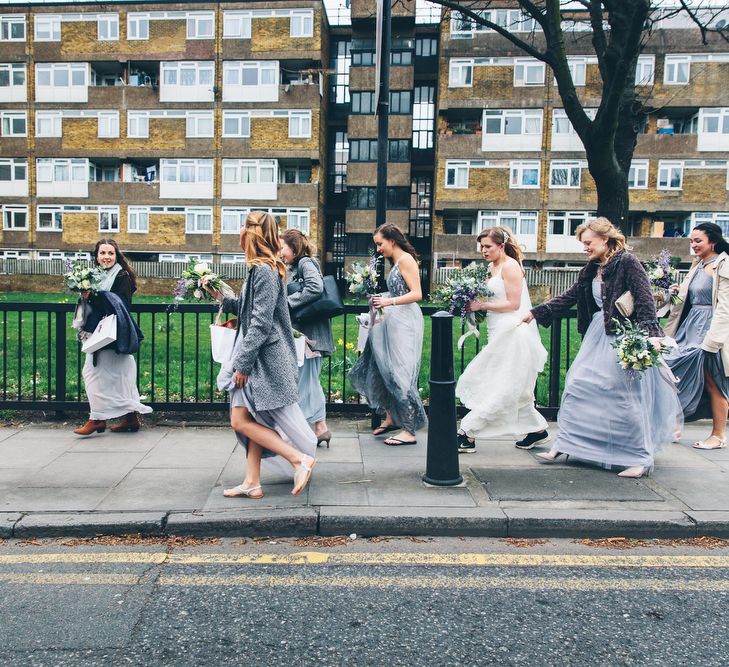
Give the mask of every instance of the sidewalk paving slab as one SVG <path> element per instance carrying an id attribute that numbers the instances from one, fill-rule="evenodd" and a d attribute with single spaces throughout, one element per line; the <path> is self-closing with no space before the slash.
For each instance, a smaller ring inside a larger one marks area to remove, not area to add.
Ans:
<path id="1" fill-rule="evenodd" d="M 299 508 L 283 508 L 240 509 L 183 513 L 184 512 L 171 512 L 166 523 L 166 533 L 173 535 L 194 535 L 204 537 L 224 536 L 229 537 L 237 536 L 244 537 L 264 536 L 291 537 L 316 535 L 318 526 L 318 513 L 314 508 L 303 507 Z"/>
<path id="2" fill-rule="evenodd" d="M 32 537 L 86 537 L 98 534 L 106 534 L 112 531 L 116 534 L 129 534 L 162 535 L 166 514 L 162 512 L 125 512 L 123 513 L 36 513 L 23 516 L 14 527 L 13 535 L 17 538 Z"/>

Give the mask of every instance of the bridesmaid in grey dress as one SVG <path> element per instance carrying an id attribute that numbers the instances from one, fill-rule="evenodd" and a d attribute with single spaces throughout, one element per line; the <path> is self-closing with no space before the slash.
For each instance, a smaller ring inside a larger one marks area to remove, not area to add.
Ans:
<path id="1" fill-rule="evenodd" d="M 378 251 L 394 265 L 387 278 L 388 293 L 372 297 L 372 308 L 384 310 L 384 317 L 370 326 L 369 336 L 363 353 L 349 373 L 350 382 L 358 392 L 366 397 L 368 403 L 376 412 L 385 415 L 381 426 L 373 431 L 374 436 L 394 431 L 400 431 L 383 442 L 389 446 L 398 446 L 416 444 L 415 432 L 427 423 L 424 407 L 419 395 L 418 384 L 424 325 L 422 313 L 417 303 L 422 299 L 422 293 L 416 252 L 404 235 L 394 224 L 386 223 L 376 230 L 373 238 Z"/>
<path id="2" fill-rule="evenodd" d="M 721 228 L 713 223 L 701 223 L 692 230 L 690 237 L 691 246 L 697 260 L 678 291 L 680 299 L 673 307 L 665 329 L 667 334 L 675 337 L 677 348 L 665 358 L 678 380 L 679 395 L 686 421 L 712 417 L 712 433 L 707 439 L 694 442 L 693 447 L 699 449 L 717 449 L 726 447 L 725 431 L 729 401 L 729 362 L 729 350 L 725 344 L 729 342 L 729 245 L 723 237 Z"/>

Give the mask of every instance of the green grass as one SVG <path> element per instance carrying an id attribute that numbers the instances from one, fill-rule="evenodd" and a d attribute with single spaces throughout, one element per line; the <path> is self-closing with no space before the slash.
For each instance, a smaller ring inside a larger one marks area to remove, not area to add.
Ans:
<path id="1" fill-rule="evenodd" d="M 195 401 L 197 395 L 200 402 L 224 401 L 226 397 L 215 389 L 215 378 L 220 367 L 210 359 L 209 326 L 214 314 L 169 312 L 154 314 L 144 313 L 139 316 L 139 325 L 146 336 L 137 358 L 140 392 L 146 401 Z M 55 393 L 55 314 L 24 312 L 20 319 L 17 312 L 0 313 L 0 341 L 5 351 L 0 363 L 0 401 L 5 395 L 10 400 L 35 398 L 42 399 Z M 343 315 L 332 321 L 336 352 L 323 362 L 322 385 L 329 401 L 358 401 L 358 396 L 344 376 L 344 370 L 351 368 L 357 357 L 354 347 L 357 341 L 358 325 L 353 315 L 347 315 L 346 333 Z M 85 357 L 79 350 L 69 312 L 66 316 L 67 340 L 65 350 L 67 400 L 85 400 L 81 370 Z M 563 323 L 560 394 L 564 381 L 568 357 L 571 361 L 578 351 L 580 339 L 577 333 L 575 319 Z M 431 341 L 431 321 L 426 317 L 419 385 L 423 398 L 427 399 L 429 388 Z M 0 301 L 74 303 L 73 294 L 7 293 L 0 295 Z M 477 342 L 471 337 L 460 352 L 455 348 L 460 331 L 460 321 L 454 323 L 454 362 L 456 377 L 477 353 Z M 548 404 L 549 361 L 537 383 L 537 402 L 542 405 Z M 170 303 L 169 297 L 135 296 L 135 303 Z M 550 330 L 539 329 L 544 345 L 549 350 Z M 487 342 L 486 326 L 482 324 L 481 345 Z M 567 345 L 567 326 L 571 328 Z"/>

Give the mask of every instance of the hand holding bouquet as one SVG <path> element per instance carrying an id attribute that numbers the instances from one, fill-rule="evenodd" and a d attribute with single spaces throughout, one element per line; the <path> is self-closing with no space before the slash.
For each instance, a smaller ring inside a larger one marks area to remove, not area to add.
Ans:
<path id="1" fill-rule="evenodd" d="M 222 297 L 234 297 L 233 289 L 223 281 L 221 277 L 212 272 L 207 262 L 200 262 L 194 259 L 190 259 L 188 266 L 182 273 L 173 290 L 174 297 L 176 302 L 181 302 L 191 294 L 195 300 L 202 300 L 214 298 L 211 292 L 215 292 Z"/>
<path id="2" fill-rule="evenodd" d="M 640 374 L 647 369 L 663 363 L 662 355 L 670 350 L 670 346 L 665 343 L 663 339 L 652 338 L 637 324 L 629 320 L 622 323 L 618 319 L 613 319 L 617 331 L 615 341 L 611 344 L 616 350 L 619 364 L 626 372 L 631 379 L 640 379 Z"/>
<path id="3" fill-rule="evenodd" d="M 77 260 L 72 261 L 68 260 L 64 260 L 66 271 L 63 275 L 64 284 L 70 290 L 76 292 L 96 292 L 103 276 L 103 270 L 96 266 L 92 266 L 82 260 Z"/>
<path id="4" fill-rule="evenodd" d="M 670 289 L 672 284 L 678 282 L 678 271 L 671 265 L 671 255 L 667 249 L 663 249 L 659 254 L 645 262 L 645 265 L 649 280 L 653 289 L 658 308 L 667 302 L 669 298 L 672 304 L 680 303 L 681 299 Z"/>
<path id="5" fill-rule="evenodd" d="M 378 293 L 378 265 L 379 259 L 376 254 L 372 254 L 368 263 L 358 262 L 353 262 L 351 272 L 346 273 L 345 279 L 348 284 L 348 291 L 358 297 L 365 297 L 369 298 Z M 384 314 L 382 308 L 378 308 L 377 311 L 380 315 Z"/>

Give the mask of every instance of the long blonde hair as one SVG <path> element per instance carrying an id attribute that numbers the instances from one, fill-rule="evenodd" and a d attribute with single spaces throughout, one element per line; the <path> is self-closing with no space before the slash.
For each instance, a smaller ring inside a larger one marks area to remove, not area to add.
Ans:
<path id="1" fill-rule="evenodd" d="M 281 278 L 285 279 L 287 271 L 286 266 L 279 256 L 281 248 L 278 225 L 273 217 L 268 213 L 261 211 L 250 212 L 240 233 L 240 244 L 245 256 L 246 264 L 250 267 L 261 265 L 267 265 L 279 273 Z"/>
<path id="2" fill-rule="evenodd" d="M 502 226 L 494 226 L 485 229 L 480 232 L 477 238 L 479 245 L 482 238 L 487 237 L 491 239 L 496 243 L 504 246 L 504 250 L 505 254 L 513 258 L 522 266 L 523 253 L 520 246 L 519 246 L 513 233 L 508 227 Z"/>
<path id="3" fill-rule="evenodd" d="M 625 250 L 630 250 L 630 248 L 626 243 L 626 239 L 620 230 L 609 220 L 605 217 L 598 217 L 588 220 L 576 228 L 575 235 L 579 242 L 585 230 L 589 230 L 598 235 L 606 238 L 608 247 L 605 255 L 606 261 L 619 252 Z"/>

